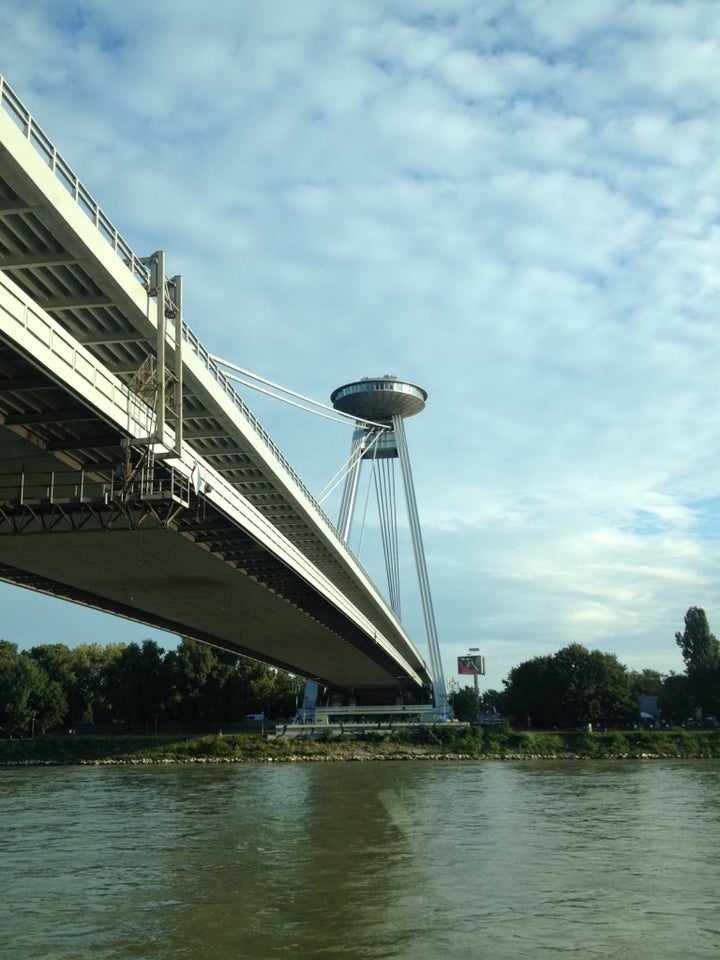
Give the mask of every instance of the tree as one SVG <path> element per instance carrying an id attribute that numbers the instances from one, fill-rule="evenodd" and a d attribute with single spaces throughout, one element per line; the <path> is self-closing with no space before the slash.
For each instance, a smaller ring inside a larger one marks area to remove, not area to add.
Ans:
<path id="1" fill-rule="evenodd" d="M 571 727 L 592 723 L 609 725 L 626 723 L 637 718 L 638 708 L 630 686 L 627 670 L 614 655 L 595 650 L 591 652 L 579 644 L 572 644 L 557 653 L 554 658 L 556 691 L 558 696 L 558 712 L 564 726 Z"/>
<path id="2" fill-rule="evenodd" d="M 62 722 L 68 727 L 73 727 L 75 723 L 85 718 L 76 714 L 83 708 L 78 703 L 78 696 L 77 692 L 78 680 L 74 668 L 72 652 L 66 645 L 57 643 L 33 647 L 29 652 L 29 656 L 47 675 L 48 683 L 55 683 L 60 689 L 60 695 L 65 702 L 66 708 L 65 713 L 57 722 Z M 46 694 L 50 695 L 52 691 L 48 690 Z"/>
<path id="3" fill-rule="evenodd" d="M 5 640 L 0 640 L 0 729 L 12 736 L 14 731 L 15 717 L 13 703 L 16 665 L 19 657 L 17 645 Z"/>
<path id="4" fill-rule="evenodd" d="M 36 729 L 41 733 L 61 722 L 67 708 L 67 701 L 59 682 L 50 678 L 46 671 L 26 652 L 18 653 L 16 645 L 0 640 L 0 726 L 11 736 L 26 732 L 33 733 Z"/>
<path id="5" fill-rule="evenodd" d="M 39 668 L 29 658 L 18 656 L 12 663 L 8 665 L 3 672 L 2 689 L 2 707 L 4 726 L 11 737 L 31 729 L 35 711 L 33 700 L 33 694 L 39 680 Z"/>
<path id="6" fill-rule="evenodd" d="M 34 688 L 30 701 L 33 711 L 33 729 L 43 733 L 63 723 L 68 711 L 68 700 L 62 685 L 59 681 L 52 678 L 42 667 L 36 666 L 37 674 L 34 683 Z"/>
<path id="7" fill-rule="evenodd" d="M 665 679 L 662 690 L 658 697 L 658 707 L 664 720 L 672 724 L 681 724 L 692 715 L 694 707 L 692 693 L 687 676 L 671 674 Z"/>
<path id="8" fill-rule="evenodd" d="M 498 713 L 501 695 L 501 692 L 493 689 L 489 689 L 480 694 L 480 707 L 481 711 L 487 714 Z"/>
<path id="9" fill-rule="evenodd" d="M 120 655 L 108 667 L 108 698 L 116 717 L 130 724 L 135 722 L 142 725 L 147 731 L 162 713 L 171 693 L 168 675 L 163 662 L 164 650 L 153 640 L 145 639 L 141 646 L 134 642 L 126 646 Z"/>
<path id="10" fill-rule="evenodd" d="M 452 707 L 455 718 L 460 721 L 471 722 L 477 721 L 479 704 L 474 688 L 467 685 L 460 689 L 453 691 L 450 697 L 450 704 Z"/>
<path id="11" fill-rule="evenodd" d="M 664 682 L 663 674 L 658 671 L 650 669 L 644 669 L 641 671 L 628 671 L 628 677 L 631 689 L 635 697 L 646 696 L 658 696 L 662 693 Z"/>
<path id="12" fill-rule="evenodd" d="M 78 646 L 72 649 L 72 669 L 76 679 L 72 695 L 70 707 L 72 711 L 73 723 L 86 722 L 104 723 L 113 720 L 113 712 L 109 697 L 113 666 L 125 651 L 127 645 L 115 643 L 103 645 L 95 643 Z"/>
<path id="13" fill-rule="evenodd" d="M 716 714 L 720 705 L 720 645 L 712 633 L 704 610 L 697 607 L 690 607 L 684 617 L 685 629 L 682 634 L 677 632 L 675 636 L 676 642 L 680 647 L 686 667 L 686 674 L 695 706 L 702 710 L 704 714 Z"/>
<path id="14" fill-rule="evenodd" d="M 294 712 L 296 695 L 293 686 L 293 678 L 287 673 L 246 657 L 234 657 L 229 654 L 220 653 L 232 664 L 232 670 L 221 691 L 225 712 L 232 717 L 242 716 L 251 712 L 263 712 L 267 717 L 288 716 Z"/>
<path id="15" fill-rule="evenodd" d="M 503 684 L 505 689 L 500 696 L 500 708 L 502 713 L 512 718 L 515 723 L 526 725 L 538 724 L 550 726 L 554 725 L 554 706 L 555 698 L 552 671 L 552 657 L 542 656 L 522 663 L 512 669 Z"/>
<path id="16" fill-rule="evenodd" d="M 170 652 L 166 658 L 174 689 L 173 710 L 182 721 L 201 725 L 210 720 L 215 719 L 216 706 L 213 702 L 209 681 L 212 675 L 218 673 L 218 660 L 216 650 L 207 644 L 198 642 L 188 638 L 183 638 L 176 651 Z"/>
<path id="17" fill-rule="evenodd" d="M 302 687 L 302 683 L 294 676 L 282 670 L 270 668 L 274 676 L 272 692 L 268 705 L 270 711 L 269 716 L 274 717 L 290 717 L 296 712 L 296 695 Z"/>
<path id="18" fill-rule="evenodd" d="M 623 725 L 637 719 L 637 703 L 632 691 L 627 671 L 614 655 L 596 651 L 590 651 L 580 644 L 572 644 L 551 656 L 542 656 L 523 663 L 513 669 L 504 683 L 506 688 L 501 698 L 501 710 L 514 718 L 516 723 L 531 723 L 538 726 L 578 727 L 589 723 L 604 725 Z"/>

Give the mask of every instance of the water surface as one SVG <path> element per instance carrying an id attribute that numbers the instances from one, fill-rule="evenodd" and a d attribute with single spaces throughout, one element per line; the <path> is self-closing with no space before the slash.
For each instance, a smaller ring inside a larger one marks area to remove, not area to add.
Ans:
<path id="1" fill-rule="evenodd" d="M 276 957 L 383 958 L 405 960 L 473 957 L 506 960 L 582 957 L 627 960 L 690 960 L 720 956 L 720 766 L 712 762 L 393 762 L 0 768 L 0 960 L 269 960 Z"/>

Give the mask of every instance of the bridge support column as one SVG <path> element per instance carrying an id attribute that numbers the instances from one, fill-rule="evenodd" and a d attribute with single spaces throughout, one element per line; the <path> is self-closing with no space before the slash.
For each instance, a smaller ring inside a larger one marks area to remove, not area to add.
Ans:
<path id="1" fill-rule="evenodd" d="M 183 433 L 183 377 L 182 354 L 183 330 L 182 305 L 182 278 L 179 274 L 168 280 L 165 275 L 165 255 L 162 250 L 141 261 L 151 270 L 147 296 L 156 298 L 156 324 L 157 328 L 155 360 L 151 388 L 154 397 L 155 425 L 153 436 L 147 439 L 164 444 L 166 422 L 172 418 L 175 438 L 172 451 L 177 457 L 182 457 Z M 172 319 L 174 323 L 172 370 L 167 365 L 168 330 L 168 318 Z"/>
<path id="2" fill-rule="evenodd" d="M 389 600 L 395 614 L 400 618 L 399 550 L 394 480 L 390 469 L 395 459 L 399 461 L 403 484 L 433 682 L 433 698 L 437 714 L 445 714 L 448 709 L 444 675 L 426 564 L 424 550 L 404 427 L 404 419 L 421 411 L 425 406 L 426 392 L 417 385 L 389 376 L 344 385 L 333 392 L 331 399 L 335 408 L 357 419 L 350 452 L 351 471 L 347 476 L 340 509 L 339 528 L 347 541 L 352 526 L 360 471 L 363 461 L 370 460 L 374 471 L 389 465 L 381 480 L 376 479 L 376 489 L 388 581 Z"/>

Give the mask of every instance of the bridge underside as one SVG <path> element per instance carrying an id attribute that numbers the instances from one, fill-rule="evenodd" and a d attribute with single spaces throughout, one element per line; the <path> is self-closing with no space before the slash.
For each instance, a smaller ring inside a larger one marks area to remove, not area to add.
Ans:
<path id="1" fill-rule="evenodd" d="M 68 486 L 61 478 L 70 475 L 56 459 L 10 430 L 0 428 L 0 462 L 33 465 L 25 477 L 55 477 L 40 488 L 27 483 L 20 493 L 21 478 L 4 475 L 0 495 L 0 579 L 199 640 L 266 662 L 369 702 L 393 702 L 400 693 L 411 702 L 421 692 L 398 673 L 396 662 L 359 629 L 353 630 L 339 611 L 303 582 L 289 575 L 281 561 L 268 555 L 252 538 L 189 490 L 179 496 L 169 484 L 163 487 L 161 466 L 152 492 L 122 500 L 97 493 L 104 485 Z M 95 475 L 111 478 L 113 463 L 97 464 Z"/>
<path id="2" fill-rule="evenodd" d="M 0 579 L 236 651 L 353 695 L 358 702 L 394 702 L 401 692 L 407 702 L 430 698 L 433 680 L 421 654 L 315 501 L 182 318 L 182 278 L 164 278 L 164 254 L 139 260 L 0 76 Z"/>

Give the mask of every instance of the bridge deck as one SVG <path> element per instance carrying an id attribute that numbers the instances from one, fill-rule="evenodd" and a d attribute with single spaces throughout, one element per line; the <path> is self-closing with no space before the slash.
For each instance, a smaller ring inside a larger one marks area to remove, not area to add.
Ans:
<path id="1" fill-rule="evenodd" d="M 405 686 L 417 690 L 430 684 L 426 663 L 333 526 L 181 316 L 171 317 L 165 336 L 158 343 L 158 311 L 147 266 L 133 252 L 0 77 L 0 378 L 0 490 L 23 484 L 53 486 L 54 496 L 0 498 L 0 577 L 225 646 L 342 688 Z M 176 368 L 178 347 L 182 346 L 182 425 L 169 419 L 159 444 L 142 444 L 158 414 L 142 378 L 161 350 L 168 369 Z M 128 505 L 135 493 L 129 480 L 119 497 L 116 472 L 137 469 L 141 462 L 152 463 L 153 484 L 181 476 L 188 490 L 187 502 L 171 515 L 150 511 L 147 488 L 141 498 L 143 522 L 137 526 Z M 62 473 L 64 482 L 82 486 L 87 496 L 62 496 L 54 486 Z M 112 492 L 102 510 L 88 500 L 90 486 Z M 189 483 L 202 466 L 203 486 Z"/>

